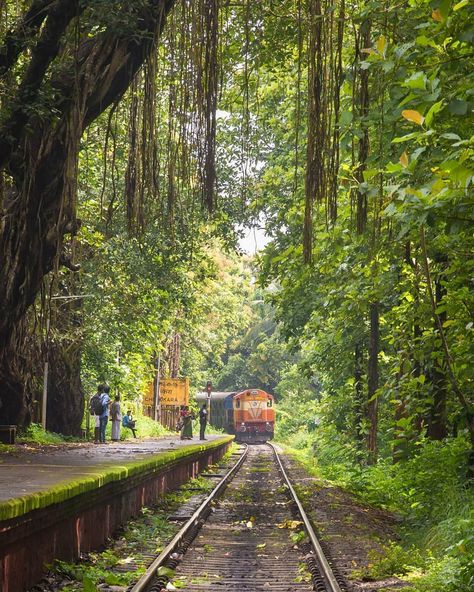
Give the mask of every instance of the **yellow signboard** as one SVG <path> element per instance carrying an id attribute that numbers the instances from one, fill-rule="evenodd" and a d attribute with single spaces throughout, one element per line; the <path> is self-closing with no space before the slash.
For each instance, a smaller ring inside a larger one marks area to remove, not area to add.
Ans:
<path id="1" fill-rule="evenodd" d="M 144 406 L 153 406 L 154 394 L 154 383 L 152 382 L 148 384 L 142 400 Z"/>
<path id="2" fill-rule="evenodd" d="M 189 401 L 189 378 L 184 378 L 182 379 L 164 379 L 160 380 L 160 402 L 161 406 L 173 406 L 188 405 Z"/>

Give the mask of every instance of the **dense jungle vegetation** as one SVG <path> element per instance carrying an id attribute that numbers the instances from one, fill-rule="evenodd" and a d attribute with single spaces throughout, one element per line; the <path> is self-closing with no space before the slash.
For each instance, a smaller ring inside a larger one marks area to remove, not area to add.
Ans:
<path id="1" fill-rule="evenodd" d="M 223 0 L 4 0 L 0 5 L 0 404 L 2 423 L 28 424 L 39 421 L 45 361 L 49 361 L 47 429 L 69 435 L 79 432 L 84 412 L 84 394 L 93 392 L 97 381 L 106 380 L 137 407 L 146 384 L 154 378 L 158 358 L 162 375 L 188 375 L 195 390 L 212 380 L 216 390 L 258 385 L 276 394 L 279 403 L 278 436 L 321 474 L 404 517 L 402 546 L 393 546 L 375 572 L 409 573 L 416 591 L 468 592 L 474 584 L 473 450 L 474 446 L 474 267 L 473 4 L 468 0 L 273 0 L 230 2 Z M 252 225 L 263 225 L 268 245 L 253 258 L 239 252 L 239 234 Z"/>

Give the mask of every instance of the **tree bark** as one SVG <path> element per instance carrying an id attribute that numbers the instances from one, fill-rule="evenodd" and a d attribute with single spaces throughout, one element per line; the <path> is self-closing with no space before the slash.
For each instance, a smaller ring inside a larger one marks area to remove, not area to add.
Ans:
<path id="1" fill-rule="evenodd" d="M 62 336 L 60 342 L 53 341 L 49 349 L 49 355 L 50 369 L 48 385 L 47 419 L 46 424 L 47 430 L 69 436 L 81 436 L 81 427 L 84 410 L 84 392 L 82 386 L 80 371 L 81 367 L 82 341 L 70 337 L 65 344 Z"/>
<path id="2" fill-rule="evenodd" d="M 368 375 L 368 395 L 367 414 L 369 425 L 369 429 L 367 437 L 368 460 L 369 464 L 375 464 L 377 459 L 377 441 L 378 419 L 378 401 L 377 392 L 379 380 L 378 369 L 379 337 L 379 306 L 378 302 L 370 303 L 370 327 L 369 350 Z"/>
<path id="3" fill-rule="evenodd" d="M 447 435 L 447 410 L 448 382 L 446 376 L 446 369 L 443 356 L 441 361 L 435 360 L 434 365 L 430 373 L 433 392 L 433 402 L 431 406 L 428 422 L 427 432 L 427 436 L 434 440 L 443 440 Z M 435 283 L 435 295 L 437 308 L 439 307 L 446 293 L 446 289 L 442 284 L 442 278 L 438 277 Z M 438 313 L 440 320 L 443 325 L 447 319 L 446 311 Z"/>
<path id="4" fill-rule="evenodd" d="M 356 343 L 354 351 L 354 381 L 355 401 L 356 431 L 356 436 L 361 451 L 364 446 L 364 432 L 363 427 L 364 419 L 366 416 L 366 401 L 364 397 L 363 372 L 363 346 L 360 341 Z"/>
<path id="5" fill-rule="evenodd" d="M 76 273 L 69 272 L 61 274 L 58 285 L 59 296 L 51 302 L 51 314 L 50 329 L 46 344 L 46 353 L 49 363 L 48 396 L 47 405 L 46 426 L 48 430 L 70 436 L 81 436 L 81 427 L 84 410 L 84 395 L 81 379 L 81 366 L 83 339 L 82 334 L 83 316 L 82 307 L 83 299 L 79 297 L 81 290 L 79 280 Z"/>
<path id="6" fill-rule="evenodd" d="M 369 113 L 370 104 L 369 85 L 369 69 L 361 69 L 359 76 L 360 80 L 359 97 L 359 114 L 361 118 L 361 124 L 362 136 L 359 141 L 358 158 L 358 165 L 354 175 L 360 185 L 364 180 L 364 172 L 366 169 L 370 146 L 369 141 L 369 134 L 368 123 L 366 119 Z M 364 234 L 367 222 L 367 195 L 358 187 L 357 192 L 356 221 L 358 234 Z M 360 26 L 360 36 L 363 49 L 371 46 L 371 21 L 367 19 L 362 22 Z"/>

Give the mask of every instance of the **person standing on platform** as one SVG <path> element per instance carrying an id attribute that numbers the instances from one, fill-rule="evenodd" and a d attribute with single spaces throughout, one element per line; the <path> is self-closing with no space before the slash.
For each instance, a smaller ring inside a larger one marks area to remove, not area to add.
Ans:
<path id="1" fill-rule="evenodd" d="M 188 406 L 185 406 L 183 420 L 184 424 L 181 433 L 181 440 L 189 439 L 193 439 L 192 425 L 192 421 L 194 418 L 194 414 L 190 411 Z"/>
<path id="2" fill-rule="evenodd" d="M 100 415 L 102 411 L 101 396 L 103 389 L 103 385 L 99 384 L 97 388 L 97 392 L 90 398 L 89 405 L 89 410 L 90 416 L 94 424 L 94 443 L 99 443 L 100 439 Z"/>
<path id="3" fill-rule="evenodd" d="M 207 419 L 208 415 L 207 408 L 205 402 L 199 412 L 200 434 L 200 440 L 206 440 L 205 435 L 205 431 L 207 424 Z"/>
<path id="4" fill-rule="evenodd" d="M 108 421 L 109 413 L 110 395 L 109 397 L 110 390 L 110 386 L 104 386 L 102 395 L 101 393 L 102 412 L 100 416 L 100 442 L 105 444 L 106 433 L 106 429 Z"/>
<path id="5" fill-rule="evenodd" d="M 117 394 L 114 401 L 111 406 L 112 435 L 111 436 L 112 441 L 118 442 L 120 439 L 120 433 L 122 418 L 121 410 L 120 405 L 120 396 Z"/>

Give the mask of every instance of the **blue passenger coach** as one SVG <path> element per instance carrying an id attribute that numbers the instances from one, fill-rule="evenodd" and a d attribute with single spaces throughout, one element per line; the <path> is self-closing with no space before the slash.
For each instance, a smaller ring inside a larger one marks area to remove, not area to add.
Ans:
<path id="1" fill-rule="evenodd" d="M 209 401 L 208 392 L 200 392 L 194 397 L 200 408 L 204 402 L 206 403 L 210 409 L 210 425 L 223 430 L 230 434 L 235 434 L 235 430 L 233 414 L 233 398 L 236 393 L 234 392 L 212 392 Z"/>

